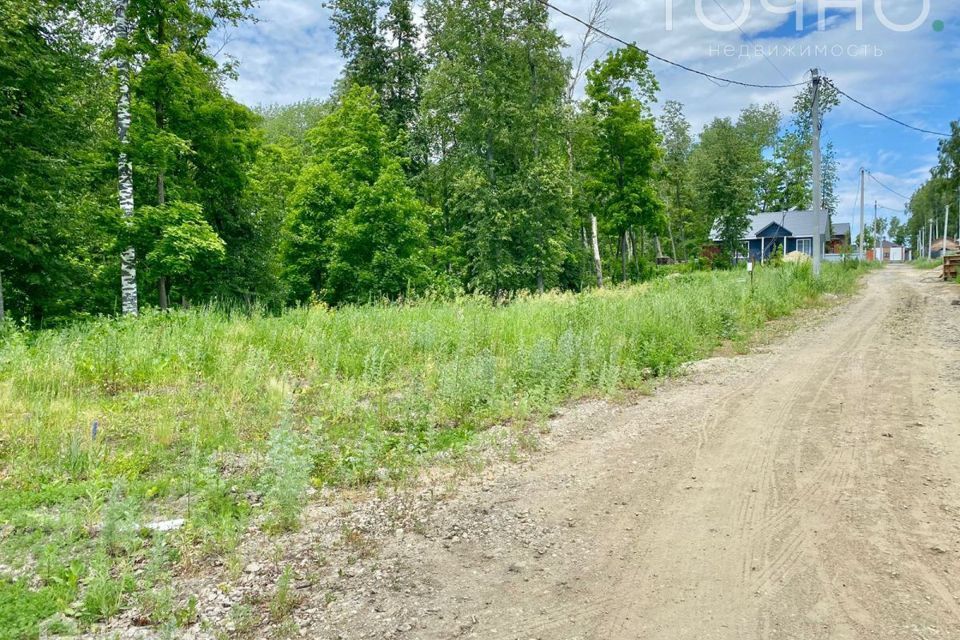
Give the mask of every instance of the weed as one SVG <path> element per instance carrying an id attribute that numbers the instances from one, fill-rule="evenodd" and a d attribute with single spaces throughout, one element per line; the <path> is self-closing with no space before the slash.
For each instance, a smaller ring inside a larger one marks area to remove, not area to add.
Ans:
<path id="1" fill-rule="evenodd" d="M 285 567 L 278 580 L 274 594 L 270 602 L 270 618 L 272 622 L 277 623 L 286 619 L 295 608 L 300 600 L 298 596 L 295 592 L 292 585 L 293 575 L 291 567 Z"/>
<path id="2" fill-rule="evenodd" d="M 237 637 L 246 637 L 251 635 L 257 627 L 257 620 L 254 609 L 250 604 L 242 603 L 234 606 L 230 611 L 229 618 Z"/>
<path id="3" fill-rule="evenodd" d="M 127 595 L 134 589 L 134 581 L 128 567 L 121 563 L 115 568 L 111 567 L 108 558 L 102 556 L 91 569 L 85 581 L 86 583 L 82 598 L 82 604 L 81 619 L 88 622 L 104 621 L 118 613 L 125 607 Z"/>
<path id="4" fill-rule="evenodd" d="M 297 528 L 307 491 L 310 487 L 310 472 L 312 465 L 303 440 L 294 430 L 286 418 L 269 433 L 268 441 L 265 502 L 272 516 L 271 524 L 276 530 L 287 531 Z"/>

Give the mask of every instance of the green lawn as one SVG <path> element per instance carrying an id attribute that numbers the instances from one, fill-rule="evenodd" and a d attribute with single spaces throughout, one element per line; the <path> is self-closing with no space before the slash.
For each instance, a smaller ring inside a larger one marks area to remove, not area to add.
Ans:
<path id="1" fill-rule="evenodd" d="M 579 294 L 547 294 L 497 306 L 484 298 L 328 309 L 321 307 L 292 310 L 279 317 L 233 315 L 207 310 L 104 319 L 54 331 L 0 330 L 0 523 L 0 561 L 7 575 L 0 582 L 0 639 L 36 635 L 38 622 L 59 611 L 69 614 L 64 625 L 87 625 L 134 605 L 157 625 L 179 625 L 191 620 L 190 607 L 172 597 L 171 575 L 212 555 L 229 555 L 250 522 L 277 531 L 295 527 L 306 488 L 398 481 L 439 452 L 455 459 L 478 432 L 503 420 L 526 424 L 542 418 L 562 402 L 641 387 L 647 379 L 669 373 L 685 362 L 704 357 L 727 339 L 743 345 L 764 322 L 814 303 L 822 292 L 852 292 L 861 272 L 854 266 L 826 265 L 822 280 L 814 281 L 805 267 L 758 268 L 752 292 L 745 272 L 680 273 L 639 286 Z M 144 523 L 170 517 L 186 517 L 186 525 L 175 533 L 159 534 L 145 530 Z"/>

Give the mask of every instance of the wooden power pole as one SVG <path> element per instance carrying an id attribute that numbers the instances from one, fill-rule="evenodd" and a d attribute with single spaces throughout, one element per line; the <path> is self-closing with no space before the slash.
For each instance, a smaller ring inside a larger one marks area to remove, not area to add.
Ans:
<path id="1" fill-rule="evenodd" d="M 865 236 L 865 168 L 861 167 L 860 172 L 860 232 L 858 248 L 859 258 L 862 262 L 866 260 Z"/>
<path id="2" fill-rule="evenodd" d="M 947 247 L 948 233 L 947 229 L 949 224 L 950 214 L 950 206 L 948 203 L 945 208 L 945 223 L 943 237 L 942 251 L 945 252 Z"/>
<path id="3" fill-rule="evenodd" d="M 815 224 L 814 229 L 813 252 L 813 272 L 815 277 L 819 277 L 821 270 L 821 266 L 823 246 L 819 231 L 821 227 L 822 203 L 823 188 L 822 183 L 821 127 L 820 108 L 820 90 L 822 80 L 818 69 L 812 69 L 811 74 L 812 90 L 812 142 L 813 164 L 813 211 Z"/>

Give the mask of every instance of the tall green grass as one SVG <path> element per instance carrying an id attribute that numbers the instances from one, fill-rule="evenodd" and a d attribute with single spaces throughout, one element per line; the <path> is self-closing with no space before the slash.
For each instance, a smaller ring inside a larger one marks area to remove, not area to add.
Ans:
<path id="1" fill-rule="evenodd" d="M 228 553 L 257 505 L 258 496 L 283 496 L 277 512 L 289 526 L 292 487 L 302 486 L 302 469 L 284 471 L 284 465 L 307 465 L 314 485 L 348 485 L 399 478 L 435 454 L 457 455 L 478 431 L 502 421 L 535 419 L 565 401 L 639 387 L 648 379 L 673 372 L 682 363 L 706 356 L 724 340 L 743 343 L 765 322 L 815 302 L 820 293 L 847 293 L 855 287 L 859 270 L 826 264 L 822 279 L 814 280 L 805 266 L 758 269 L 752 286 L 743 272 L 710 272 L 675 275 L 633 288 L 521 298 L 501 307 L 484 298 L 331 309 L 317 307 L 292 310 L 279 317 L 231 315 L 203 309 L 98 320 L 55 331 L 31 333 L 8 329 L 0 335 L 0 519 L 10 523 L 10 532 L 0 540 L 0 561 L 38 573 L 42 588 L 68 580 L 36 560 L 46 553 L 62 559 L 97 556 L 99 563 L 146 554 L 151 542 L 139 534 L 108 550 L 91 532 L 106 520 L 139 523 L 167 514 L 188 517 L 173 562 L 187 563 L 197 553 Z M 60 611 L 78 594 L 80 581 L 72 588 L 55 590 Z M 5 589 L 24 589 L 17 581 L 0 587 L 0 617 Z M 296 455 L 281 455 L 286 446 L 284 438 L 296 443 Z M 114 525 L 117 531 L 135 531 L 137 526 Z"/>
<path id="2" fill-rule="evenodd" d="M 916 268 L 924 270 L 928 270 L 940 267 L 944 265 L 943 259 L 939 258 L 919 258 L 912 261 L 910 264 Z"/>

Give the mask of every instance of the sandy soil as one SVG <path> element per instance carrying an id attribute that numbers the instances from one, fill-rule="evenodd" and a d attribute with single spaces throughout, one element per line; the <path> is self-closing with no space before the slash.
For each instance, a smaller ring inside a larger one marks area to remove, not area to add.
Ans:
<path id="1" fill-rule="evenodd" d="M 826 311 L 812 312 L 747 356 L 711 359 L 691 366 L 685 376 L 663 383 L 653 395 L 623 404 L 592 402 L 569 408 L 552 421 L 541 448 L 521 463 L 495 462 L 479 472 L 356 501 L 346 509 L 340 499 L 311 505 L 305 529 L 283 541 L 249 541 L 245 553 L 257 557 L 228 588 L 222 575 L 183 581 L 181 589 L 199 594 L 202 622 L 194 630 L 269 637 L 272 624 L 264 617 L 252 626 L 232 613 L 241 602 L 268 602 L 281 567 L 288 564 L 295 570 L 297 606 L 285 621 L 287 632 L 313 638 L 655 639 L 684 640 L 776 638 L 901 639 L 960 638 L 960 308 L 960 289 L 909 267 L 893 267 L 869 275 L 863 293 Z"/>

